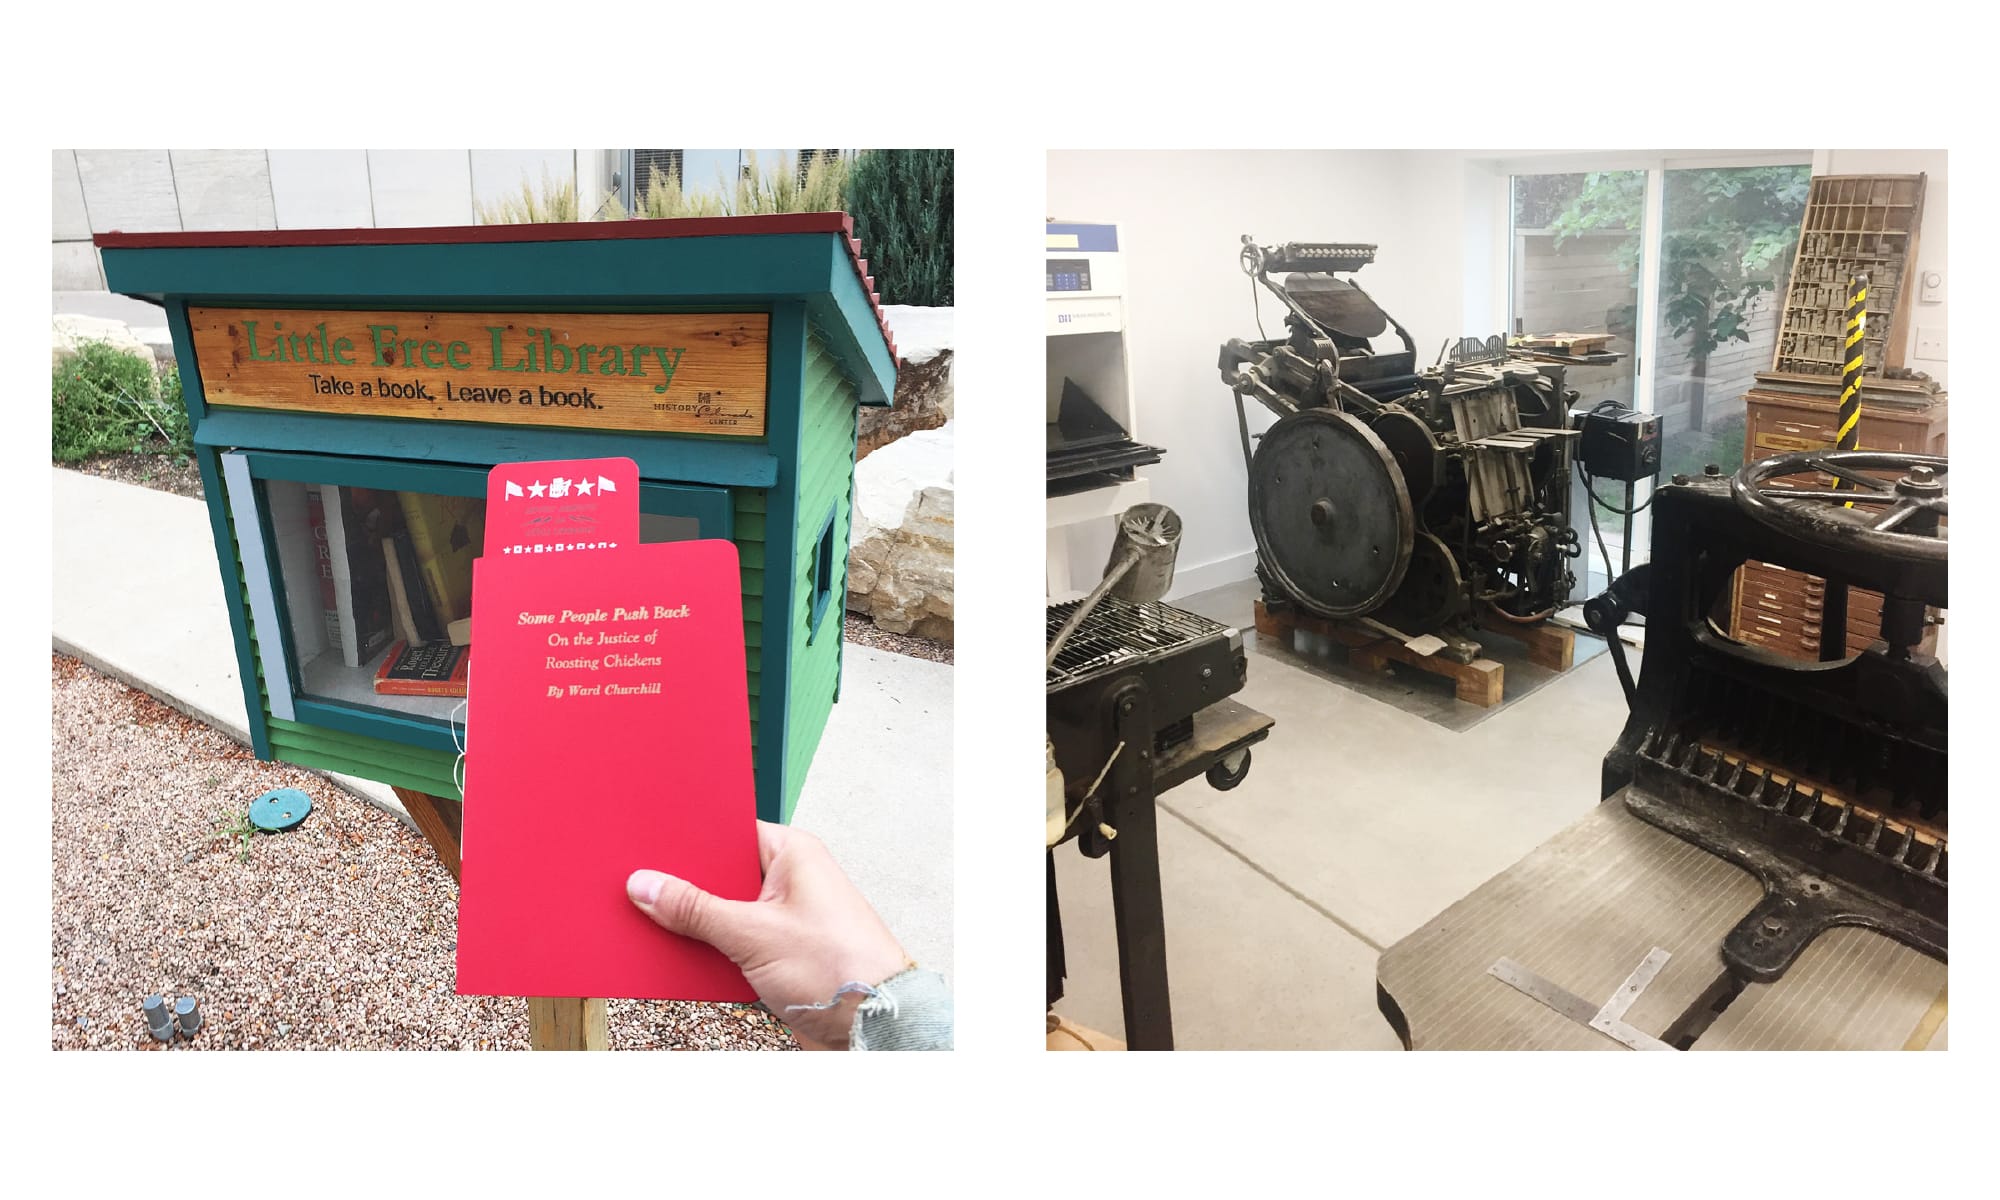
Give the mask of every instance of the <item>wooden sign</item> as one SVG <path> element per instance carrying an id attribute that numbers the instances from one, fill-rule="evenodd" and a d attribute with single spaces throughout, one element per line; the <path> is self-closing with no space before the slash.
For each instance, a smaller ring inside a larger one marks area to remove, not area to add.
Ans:
<path id="1" fill-rule="evenodd" d="M 189 307 L 188 316 L 203 391 L 208 405 L 356 415 L 653 432 L 761 437 L 765 428 L 769 319 L 767 314 L 568 314 L 373 312 Z"/>

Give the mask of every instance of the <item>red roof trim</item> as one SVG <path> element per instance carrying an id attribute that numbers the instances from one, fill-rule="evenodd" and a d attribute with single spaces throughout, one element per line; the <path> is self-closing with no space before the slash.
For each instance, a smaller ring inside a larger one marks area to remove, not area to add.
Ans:
<path id="1" fill-rule="evenodd" d="M 584 222 L 427 227 L 141 233 L 106 232 L 95 235 L 93 244 L 104 249 L 279 247 L 562 242 L 686 237 L 839 233 L 893 359 L 900 360 L 853 227 L 852 217 L 842 212 Z"/>
<path id="2" fill-rule="evenodd" d="M 101 248 L 178 248 L 385 245 L 575 241 L 767 234 L 838 233 L 852 238 L 852 219 L 843 212 L 608 221 L 399 228 L 376 228 L 137 233 L 104 232 L 95 236 L 94 243 Z"/>

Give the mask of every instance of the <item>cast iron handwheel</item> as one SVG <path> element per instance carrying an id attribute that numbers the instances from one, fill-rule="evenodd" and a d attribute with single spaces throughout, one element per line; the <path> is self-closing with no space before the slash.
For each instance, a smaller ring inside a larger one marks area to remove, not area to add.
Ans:
<path id="1" fill-rule="evenodd" d="M 1356 417 L 1328 408 L 1309 408 L 1289 413 L 1265 431 L 1250 464 L 1249 515 L 1261 566 L 1295 603 L 1319 615 L 1343 620 L 1379 608 L 1399 587 L 1411 559 L 1415 521 L 1403 471 L 1389 449 Z"/>
<path id="2" fill-rule="evenodd" d="M 1877 555 L 1915 563 L 1945 563 L 1948 559 L 1948 541 L 1943 537 L 1908 531 L 1914 517 L 1923 526 L 1948 516 L 1948 459 L 1942 456 L 1866 451 L 1809 451 L 1781 455 L 1745 465 L 1731 480 L 1731 493 L 1740 508 L 1764 525 L 1828 549 Z M 1830 491 L 1769 486 L 1773 480 L 1810 472 L 1830 475 L 1846 487 Z M 1867 471 L 1895 471 L 1903 477 L 1892 483 L 1867 475 Z"/>
<path id="3" fill-rule="evenodd" d="M 1221 791 L 1231 790 L 1240 784 L 1247 775 L 1250 768 L 1251 751 L 1247 748 L 1241 751 L 1241 762 L 1232 772 L 1228 767 L 1228 756 L 1213 765 L 1206 771 L 1206 778 L 1213 787 Z"/>

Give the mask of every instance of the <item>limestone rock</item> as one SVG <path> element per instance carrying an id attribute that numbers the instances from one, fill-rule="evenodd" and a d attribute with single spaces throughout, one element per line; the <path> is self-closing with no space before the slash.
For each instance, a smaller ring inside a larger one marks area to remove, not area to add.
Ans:
<path id="1" fill-rule="evenodd" d="M 894 408 L 865 407 L 860 410 L 857 434 L 857 457 L 862 460 L 887 445 L 917 431 L 939 428 L 953 418 L 953 352 L 946 350 L 920 364 L 903 363 L 898 369 Z"/>
<path id="2" fill-rule="evenodd" d="M 861 409 L 856 454 L 861 458 L 915 431 L 939 428 L 954 417 L 952 333 L 954 326 L 953 308 L 887 305 L 883 310 L 897 341 L 900 360 L 894 407 Z"/>
<path id="3" fill-rule="evenodd" d="M 953 640 L 954 494 L 954 429 L 948 422 L 939 428 L 914 432 L 878 450 L 856 466 L 853 530 L 848 564 L 847 609 L 870 616 L 882 630 L 949 642 Z"/>
<path id="4" fill-rule="evenodd" d="M 72 313 L 54 315 L 52 326 L 52 366 L 87 342 L 106 342 L 118 348 L 149 358 L 154 357 L 154 350 L 138 337 L 127 324 L 119 320 L 95 317 Z"/>

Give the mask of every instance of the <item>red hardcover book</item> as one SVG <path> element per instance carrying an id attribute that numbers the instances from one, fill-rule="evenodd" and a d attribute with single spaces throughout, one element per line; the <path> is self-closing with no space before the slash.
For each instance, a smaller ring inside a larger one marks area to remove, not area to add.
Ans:
<path id="1" fill-rule="evenodd" d="M 454 645 L 446 641 L 429 642 L 413 647 L 399 640 L 386 653 L 374 679 L 373 689 L 377 694 L 396 695 L 466 697 L 468 688 L 470 647 Z"/>
<path id="2" fill-rule="evenodd" d="M 469 702 L 456 987 L 460 994 L 645 998 L 748 1002 L 755 995 L 735 965 L 707 945 L 664 932 L 627 901 L 624 882 L 635 868 L 663 869 L 724 898 L 754 900 L 760 888 L 738 556 L 732 543 L 712 540 L 502 556 L 498 518 L 489 517 L 488 552 L 474 563 L 472 634 L 482 662 Z"/>

